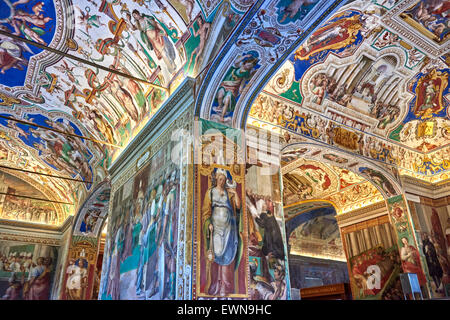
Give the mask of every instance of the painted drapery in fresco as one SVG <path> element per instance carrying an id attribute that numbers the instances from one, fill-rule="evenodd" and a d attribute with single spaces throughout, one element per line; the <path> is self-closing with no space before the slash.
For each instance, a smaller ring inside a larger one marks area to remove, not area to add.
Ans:
<path id="1" fill-rule="evenodd" d="M 397 244 L 399 248 L 401 261 L 403 272 L 408 273 L 416 273 L 421 286 L 426 286 L 427 282 L 421 260 L 420 254 L 418 249 L 413 231 L 414 230 L 408 217 L 410 216 L 406 203 L 404 200 L 402 194 L 388 199 L 387 202 L 391 220 L 393 224 L 397 239 Z"/>
<path id="2" fill-rule="evenodd" d="M 196 166 L 196 227 L 197 247 L 196 294 L 198 298 L 248 298 L 247 277 L 247 218 L 245 204 L 245 190 L 244 183 L 245 175 L 240 147 L 240 143 L 242 138 L 239 131 L 213 122 L 201 120 L 199 132 L 202 141 L 196 150 L 200 160 Z M 238 141 L 229 139 L 230 133 Z"/>
<path id="3" fill-rule="evenodd" d="M 178 218 L 180 189 L 179 184 L 180 168 L 171 162 L 170 157 L 174 143 L 170 143 L 155 154 L 150 161 L 132 178 L 114 192 L 108 234 L 105 247 L 105 257 L 102 268 L 99 298 L 104 299 L 160 300 L 169 299 L 175 299 L 177 239 Z"/>
<path id="4" fill-rule="evenodd" d="M 93 287 L 95 265 L 97 260 L 98 242 L 98 238 L 93 238 L 82 236 L 73 236 L 68 256 L 68 260 L 65 271 L 65 275 L 63 285 L 64 289 L 62 292 L 61 299 L 66 300 L 87 300 L 91 295 Z"/>
<path id="5" fill-rule="evenodd" d="M 415 212 L 419 220 L 420 234 L 420 241 L 419 246 L 424 256 L 425 260 L 424 264 L 427 268 L 429 276 L 431 293 L 434 298 L 441 298 L 450 295 L 450 219 L 448 211 L 448 207 L 430 207 L 426 205 L 415 203 L 410 205 L 410 209 Z"/>
<path id="6" fill-rule="evenodd" d="M 1 241 L 0 242 L 0 300 L 49 300 L 53 280 L 54 270 L 58 254 L 58 248 L 53 246 L 25 243 L 14 241 Z"/>

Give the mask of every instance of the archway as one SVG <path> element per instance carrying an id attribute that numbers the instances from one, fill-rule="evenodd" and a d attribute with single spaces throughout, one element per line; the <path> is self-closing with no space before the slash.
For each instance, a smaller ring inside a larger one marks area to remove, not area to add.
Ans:
<path id="1" fill-rule="evenodd" d="M 294 300 L 298 294 L 301 299 L 314 298 L 306 289 L 314 287 L 331 288 L 337 288 L 349 282 L 348 272 L 344 250 L 336 217 L 336 209 L 331 203 L 319 200 L 303 202 L 283 208 L 288 217 L 286 220 L 286 236 L 288 243 L 289 271 L 292 296 Z M 328 299 L 337 298 L 341 299 L 346 298 L 344 287 L 344 292 L 338 295 L 331 295 L 327 296 Z"/>
<path id="2" fill-rule="evenodd" d="M 66 259 L 60 281 L 61 292 L 59 294 L 60 299 L 65 300 L 89 300 L 98 298 L 93 293 L 98 290 L 100 283 L 100 278 L 104 245 L 104 239 L 105 235 L 103 232 L 108 213 L 111 187 L 109 180 L 101 183 L 81 207 L 75 217 L 70 238 L 68 242 L 68 249 Z"/>
<path id="3" fill-rule="evenodd" d="M 408 236 L 415 240 L 414 235 L 408 232 L 410 215 L 402 194 L 402 188 L 392 174 L 385 169 L 350 153 L 316 144 L 302 142 L 291 144 L 283 148 L 281 159 L 281 171 L 282 175 L 284 215 L 286 220 L 286 233 L 291 247 L 292 240 L 291 233 L 293 229 L 311 218 L 312 213 L 321 214 L 322 209 L 314 209 L 314 200 L 329 210 L 335 209 L 349 273 L 353 299 L 402 299 L 401 287 L 398 275 L 412 267 L 405 258 L 405 253 L 410 244 Z M 421 284 L 426 292 L 426 281 L 416 244 L 414 248 L 417 257 L 415 270 Z M 378 282 L 374 284 L 371 277 L 374 273 L 367 268 L 376 268 Z M 291 275 L 292 287 L 296 284 Z M 313 220 L 310 224 L 318 222 Z M 322 228 L 318 224 L 316 228 Z"/>

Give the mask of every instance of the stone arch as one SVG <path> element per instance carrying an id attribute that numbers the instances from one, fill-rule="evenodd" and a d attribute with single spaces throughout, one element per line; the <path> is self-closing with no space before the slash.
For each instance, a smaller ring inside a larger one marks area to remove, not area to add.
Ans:
<path id="1" fill-rule="evenodd" d="M 109 181 L 101 182 L 85 201 L 80 208 L 74 220 L 74 223 L 72 229 L 72 234 L 74 235 L 87 236 L 91 237 L 98 238 L 100 234 L 105 221 L 108 215 L 109 203 L 111 186 Z M 84 231 L 79 229 L 82 229 L 83 221 L 88 213 L 92 213 L 99 218 L 95 219 L 95 224 L 90 227 L 89 230 Z"/>
<path id="2" fill-rule="evenodd" d="M 235 128 L 246 126 L 238 123 L 242 118 L 243 107 L 251 104 L 263 87 L 270 79 L 298 46 L 304 42 L 308 36 L 316 30 L 343 5 L 344 1 L 338 0 L 327 2 L 320 2 L 309 14 L 307 20 L 299 19 L 289 24 L 289 28 L 281 28 L 277 25 L 273 25 L 276 21 L 271 20 L 263 22 L 261 16 L 273 12 L 277 0 L 260 2 L 250 8 L 241 21 L 239 25 L 230 35 L 219 54 L 212 63 L 210 68 L 205 74 L 199 86 L 195 108 L 195 116 L 207 119 L 213 119 L 214 112 L 213 106 L 216 94 L 227 74 L 232 71 L 231 66 L 241 58 L 240 54 L 248 54 L 252 51 L 263 52 L 258 58 L 259 68 L 255 66 L 252 70 L 251 75 L 246 81 L 244 88 L 235 99 L 229 122 L 220 120 L 226 124 Z M 247 40 L 257 38 L 257 34 L 262 30 L 270 30 L 270 28 L 276 29 L 281 33 L 276 36 L 277 41 L 269 46 L 265 46 L 266 50 L 261 50 L 262 46 L 253 40 Z"/>

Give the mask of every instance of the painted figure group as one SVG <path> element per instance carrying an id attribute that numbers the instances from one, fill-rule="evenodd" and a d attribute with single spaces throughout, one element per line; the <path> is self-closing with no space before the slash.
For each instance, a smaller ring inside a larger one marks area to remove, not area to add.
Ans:
<path id="1" fill-rule="evenodd" d="M 179 193 L 179 169 L 172 169 L 158 179 L 154 179 L 150 185 L 145 189 L 141 180 L 135 193 L 135 198 L 129 198 L 125 200 L 118 215 L 112 217 L 111 231 L 105 252 L 108 252 L 104 267 L 106 271 L 103 275 L 100 286 L 100 298 L 109 299 L 128 299 L 132 297 L 136 299 L 156 300 L 175 299 L 175 278 L 177 243 L 177 228 Z M 125 272 L 131 272 L 132 283 L 125 284 L 128 289 L 124 289 L 120 279 Z M 129 297 L 126 292 L 131 292 Z"/>
<path id="2" fill-rule="evenodd" d="M 8 257 L 0 258 L 0 264 L 3 270 L 11 272 L 11 275 L 8 281 L 9 282 L 9 286 L 1 299 L 6 300 L 49 300 L 53 260 L 51 257 L 40 257 L 35 261 L 32 260 L 33 256 L 29 254 L 23 255 L 14 253 Z M 28 276 L 26 279 L 26 272 Z"/>

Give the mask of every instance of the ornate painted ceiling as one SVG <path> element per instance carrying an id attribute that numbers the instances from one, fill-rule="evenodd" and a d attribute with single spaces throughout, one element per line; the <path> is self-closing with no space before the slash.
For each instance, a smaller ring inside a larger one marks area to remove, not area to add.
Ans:
<path id="1" fill-rule="evenodd" d="M 72 203 L 69 214 L 74 214 L 82 202 L 98 183 L 106 179 L 108 167 L 151 117 L 160 110 L 169 96 L 186 77 L 195 77 L 209 62 L 208 57 L 214 57 L 230 33 L 252 3 L 234 1 L 154 0 L 0 0 L 0 166 L 41 173 L 46 175 L 31 174 L 22 171 L 22 175 L 45 185 L 58 200 Z"/>
<path id="2" fill-rule="evenodd" d="M 308 201 L 292 205 L 284 208 L 286 223 L 286 234 L 289 239 L 289 250 L 290 254 L 335 260 L 345 261 L 345 257 L 336 218 L 336 210 L 330 202 L 317 200 L 308 200 Z"/>
<path id="3" fill-rule="evenodd" d="M 309 139 L 324 142 L 389 165 L 398 165 L 401 174 L 409 175 L 433 183 L 448 179 L 450 166 L 450 117 L 448 80 L 450 59 L 449 52 L 450 48 L 448 18 L 450 6 L 450 1 L 350 1 L 319 28 L 291 54 L 289 58 L 265 86 L 253 103 L 249 113 L 248 124 L 283 133 L 295 132 Z"/>
<path id="4" fill-rule="evenodd" d="M 346 258 L 337 222 L 335 216 L 332 214 L 321 215 L 316 213 L 314 217 L 302 223 L 290 234 L 288 242 L 290 247 L 290 254 L 341 261 L 346 261 Z"/>
<path id="5" fill-rule="evenodd" d="M 57 201 L 52 194 L 52 190 L 44 184 L 41 184 L 23 174 L 12 171 L 8 172 L 6 171 L 0 171 L 0 219 L 8 220 L 12 220 L 37 224 L 59 225 L 66 219 L 70 209 L 68 204 Z"/>
<path id="6" fill-rule="evenodd" d="M 0 166 L 40 173 L 34 174 L 22 171 L 21 176 L 45 185 L 50 199 L 71 204 L 67 214 L 74 214 L 96 185 L 107 178 L 109 166 L 152 116 L 164 110 L 164 103 L 186 77 L 199 77 L 196 115 L 237 127 L 245 127 L 248 113 L 250 123 L 280 132 L 297 132 L 305 137 L 345 149 L 384 164 L 397 164 L 401 174 L 408 174 L 433 182 L 447 179 L 449 163 L 448 51 L 448 1 L 395 1 L 367 0 L 361 1 L 213 0 L 0 0 Z"/>
<path id="7" fill-rule="evenodd" d="M 384 200 L 383 196 L 377 188 L 369 181 L 363 177 L 345 168 L 341 168 L 336 166 L 313 160 L 308 160 L 302 157 L 292 162 L 289 170 L 284 170 L 283 179 L 283 202 L 287 209 L 303 201 L 322 200 L 334 205 L 338 214 L 340 214 Z M 339 157 L 332 153 L 327 153 L 322 156 L 333 160 Z"/>

